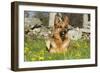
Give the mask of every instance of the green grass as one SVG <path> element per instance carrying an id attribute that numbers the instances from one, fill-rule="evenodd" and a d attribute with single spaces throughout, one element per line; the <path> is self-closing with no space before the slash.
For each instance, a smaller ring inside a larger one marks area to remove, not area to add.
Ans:
<path id="1" fill-rule="evenodd" d="M 40 61 L 55 60 L 62 60 L 77 59 L 85 59 L 90 58 L 90 44 L 89 40 L 83 39 L 81 39 L 76 41 L 72 41 L 71 40 L 70 45 L 67 52 L 63 53 L 53 53 L 55 54 L 50 53 L 46 50 L 46 46 L 44 41 L 45 40 L 41 38 L 41 39 L 32 40 L 27 38 L 25 38 L 24 49 L 24 60 L 27 61 Z"/>

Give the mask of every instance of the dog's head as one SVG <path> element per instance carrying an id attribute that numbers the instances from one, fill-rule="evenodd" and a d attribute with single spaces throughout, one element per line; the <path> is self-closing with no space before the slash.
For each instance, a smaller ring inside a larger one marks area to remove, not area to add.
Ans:
<path id="1" fill-rule="evenodd" d="M 61 33 L 59 34 L 65 34 L 67 32 L 69 24 L 69 20 L 68 16 L 63 16 L 62 18 L 58 16 L 55 16 L 54 29 L 55 29 L 59 32 Z"/>

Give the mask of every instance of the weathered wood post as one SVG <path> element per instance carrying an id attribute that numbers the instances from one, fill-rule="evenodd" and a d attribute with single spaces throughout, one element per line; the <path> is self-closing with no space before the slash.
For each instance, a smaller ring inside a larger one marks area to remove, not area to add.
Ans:
<path id="1" fill-rule="evenodd" d="M 83 17 L 83 28 L 90 28 L 90 22 L 88 20 L 88 14 L 84 14 Z"/>
<path id="2" fill-rule="evenodd" d="M 49 26 L 52 27 L 54 26 L 54 22 L 56 13 L 49 13 Z"/>

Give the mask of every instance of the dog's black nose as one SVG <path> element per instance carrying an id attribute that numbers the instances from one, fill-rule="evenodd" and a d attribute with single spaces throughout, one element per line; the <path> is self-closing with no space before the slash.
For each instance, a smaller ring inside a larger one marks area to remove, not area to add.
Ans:
<path id="1" fill-rule="evenodd" d="M 60 34 L 64 35 L 65 33 L 65 31 L 64 31 Z"/>
<path id="2" fill-rule="evenodd" d="M 59 35 L 64 36 L 66 33 L 66 31 L 63 31 L 59 33 L 61 34 Z"/>

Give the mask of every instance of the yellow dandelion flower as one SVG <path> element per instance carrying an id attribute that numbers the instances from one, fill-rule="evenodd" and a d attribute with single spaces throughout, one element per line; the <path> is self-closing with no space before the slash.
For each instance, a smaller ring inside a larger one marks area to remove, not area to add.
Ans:
<path id="1" fill-rule="evenodd" d="M 32 58 L 32 61 L 37 60 L 34 58 Z"/>
<path id="2" fill-rule="evenodd" d="M 26 54 L 29 50 L 29 48 L 25 47 L 25 52 Z"/>
<path id="3" fill-rule="evenodd" d="M 52 59 L 52 57 L 49 57 L 49 59 Z"/>
<path id="4" fill-rule="evenodd" d="M 44 60 L 44 57 L 41 57 L 40 55 L 39 60 Z"/>
<path id="5" fill-rule="evenodd" d="M 81 53 L 79 52 L 77 52 L 76 56 L 79 57 L 81 56 Z"/>

